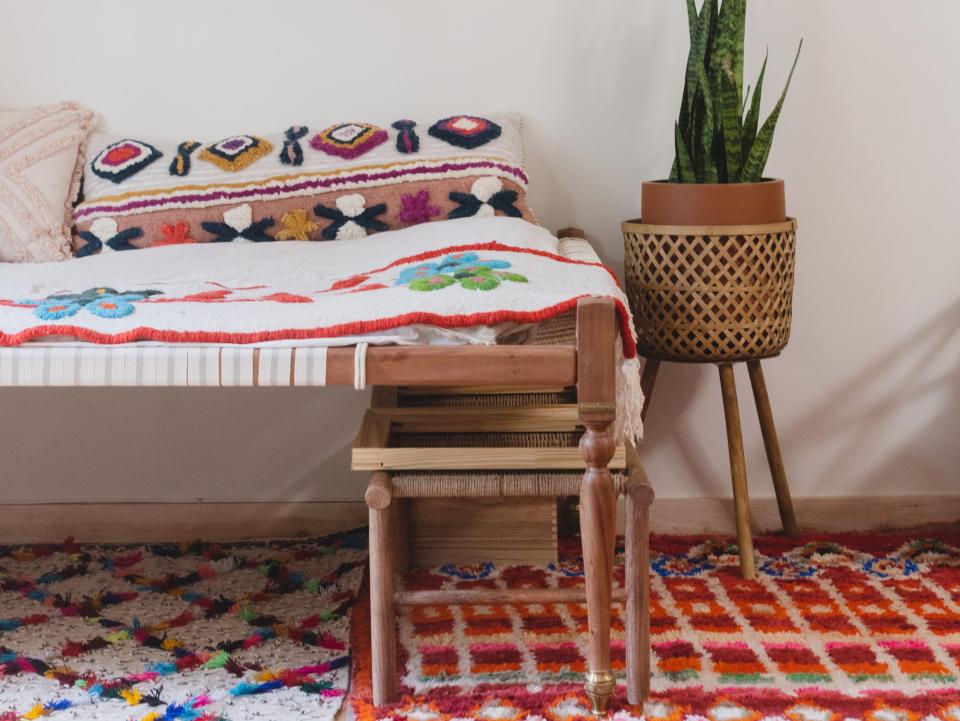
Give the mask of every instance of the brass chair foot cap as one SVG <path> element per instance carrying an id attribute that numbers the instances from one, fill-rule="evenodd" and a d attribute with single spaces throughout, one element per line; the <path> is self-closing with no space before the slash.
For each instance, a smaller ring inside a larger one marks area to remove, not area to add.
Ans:
<path id="1" fill-rule="evenodd" d="M 615 688 L 615 676 L 611 671 L 590 671 L 585 674 L 585 691 L 591 703 L 593 713 L 597 716 L 605 716 Z"/>

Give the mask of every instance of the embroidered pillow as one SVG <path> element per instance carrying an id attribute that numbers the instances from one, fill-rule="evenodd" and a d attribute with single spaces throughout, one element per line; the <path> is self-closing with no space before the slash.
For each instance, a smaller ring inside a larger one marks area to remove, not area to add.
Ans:
<path id="1" fill-rule="evenodd" d="M 0 110 L 0 262 L 38 262 L 62 260 L 70 258 L 72 206 L 77 197 L 82 171 L 83 147 L 95 122 L 95 113 L 75 103 L 62 103 L 55 105 L 30 109 Z"/>
<path id="2" fill-rule="evenodd" d="M 429 221 L 483 215 L 506 215 L 536 221 L 526 204 L 526 184 L 519 117 L 510 115 L 484 117 L 460 115 L 427 122 L 404 119 L 389 123 L 348 122 L 327 126 L 295 125 L 276 135 L 237 135 L 200 141 L 164 142 L 98 134 L 91 140 L 85 177 L 85 200 L 75 208 L 77 256 L 177 243 L 348 240 Z"/>

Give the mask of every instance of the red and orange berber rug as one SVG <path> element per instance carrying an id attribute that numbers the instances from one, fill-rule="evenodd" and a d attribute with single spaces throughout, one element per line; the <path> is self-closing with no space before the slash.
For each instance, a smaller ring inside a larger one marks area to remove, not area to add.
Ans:
<path id="1" fill-rule="evenodd" d="M 736 546 L 727 538 L 660 536 L 652 540 L 652 609 L 653 693 L 644 710 L 647 721 L 759 721 L 770 718 L 791 721 L 960 721 L 960 528 L 948 527 L 909 532 L 756 538 L 758 578 L 751 582 L 739 578 Z M 362 596 L 353 616 L 352 639 L 354 666 L 350 703 L 358 721 L 451 721 L 458 719 L 563 721 L 591 716 L 579 682 L 584 671 L 586 611 L 582 605 L 444 606 L 405 609 L 399 621 L 404 699 L 394 706 L 376 709 L 370 704 L 368 610 Z M 405 581 L 406 588 L 573 586 L 583 582 L 577 547 L 567 546 L 560 563 L 550 567 L 449 566 L 412 573 Z M 625 705 L 622 686 L 611 715 L 624 721 L 640 716 L 642 710 Z M 623 671 L 623 628 L 616 610 L 614 668 Z"/>

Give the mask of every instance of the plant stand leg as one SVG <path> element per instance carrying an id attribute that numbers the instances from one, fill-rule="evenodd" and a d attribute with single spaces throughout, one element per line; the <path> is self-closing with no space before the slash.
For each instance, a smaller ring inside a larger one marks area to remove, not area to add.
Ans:
<path id="1" fill-rule="evenodd" d="M 581 487 L 580 525 L 586 586 L 588 625 L 586 691 L 596 715 L 604 715 L 615 688 L 615 679 L 611 669 L 610 629 L 616 524 L 616 491 L 609 465 L 617 446 L 610 429 L 616 414 L 616 394 L 614 349 L 617 331 L 614 306 L 608 299 L 591 299 L 580 300 L 577 316 L 578 376 L 577 396 L 579 417 L 586 430 L 580 441 L 580 450 L 586 465 Z"/>
<path id="2" fill-rule="evenodd" d="M 628 702 L 632 705 L 642 705 L 650 693 L 650 634 L 649 573 L 649 509 L 653 499 L 654 493 L 636 456 L 636 451 L 629 447 L 633 452 L 628 457 L 628 462 L 632 461 L 629 471 L 630 479 L 626 497 L 625 569 L 626 581 L 626 661 Z"/>
<path id="3" fill-rule="evenodd" d="M 647 359 L 643 367 L 641 378 L 641 389 L 644 395 L 643 405 L 641 415 L 642 420 L 645 420 L 652 397 L 661 361 L 654 359 Z"/>
<path id="4" fill-rule="evenodd" d="M 784 531 L 787 536 L 795 536 L 799 533 L 793 507 L 791 496 L 769 398 L 760 362 L 759 360 L 747 361 L 748 369 L 768 462 L 773 482 L 780 515 Z"/>
<path id="5" fill-rule="evenodd" d="M 733 489 L 741 570 L 742 578 L 755 579 L 755 568 L 752 537 L 750 526 L 750 512 L 747 479 L 742 437 L 742 433 L 733 366 L 729 363 L 721 363 L 719 369 L 728 443 L 728 449 Z"/>
<path id="6" fill-rule="evenodd" d="M 388 473 L 376 472 L 371 476 L 365 498 L 369 511 L 369 547 L 371 626 L 371 642 L 373 703 L 378 706 L 395 701 L 397 694 L 397 655 L 396 622 L 394 599 L 394 535 L 396 515 L 390 477 Z"/>

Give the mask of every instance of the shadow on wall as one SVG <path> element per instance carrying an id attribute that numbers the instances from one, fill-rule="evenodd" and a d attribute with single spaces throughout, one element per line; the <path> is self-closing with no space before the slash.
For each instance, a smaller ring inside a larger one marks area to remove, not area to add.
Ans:
<path id="1" fill-rule="evenodd" d="M 825 400 L 782 429 L 781 436 L 792 453 L 815 452 L 829 446 L 831 457 L 821 465 L 824 469 L 811 488 L 814 493 L 828 495 L 831 485 L 842 478 L 845 495 L 871 495 L 885 479 L 899 478 L 903 485 L 894 490 L 906 495 L 911 493 L 910 469 L 923 465 L 931 476 L 940 475 L 944 491 L 959 491 L 957 470 L 960 466 L 960 304 L 959 300 L 940 312 L 907 337 L 890 346 L 854 377 L 823 394 Z M 906 424 L 895 416 L 913 404 L 926 408 L 925 416 L 931 419 L 925 426 L 914 429 L 909 437 L 896 432 Z M 853 475 L 853 469 L 862 465 L 866 446 L 874 446 L 869 454 L 876 460 L 858 477 Z M 888 441 L 889 453 L 882 455 L 876 452 L 877 439 Z M 843 438 L 842 446 L 828 445 L 834 438 Z"/>
<path id="2" fill-rule="evenodd" d="M 681 89 L 676 86 L 676 78 L 682 76 L 687 51 L 676 46 L 663 28 L 687 20 L 682 5 L 645 6 L 625 14 L 621 3 L 602 8 L 599 3 L 588 11 L 557 13 L 557 52 L 538 61 L 556 67 L 543 75 L 551 84 L 537 89 L 542 110 L 535 115 L 525 114 L 524 140 L 530 179 L 531 206 L 543 222 L 553 230 L 573 224 L 585 230 L 604 260 L 619 271 L 622 266 L 620 221 L 639 216 L 641 180 L 666 174 L 672 161 L 673 112 Z M 677 73 L 664 71 L 675 64 Z M 664 72 L 649 72 L 653 66 Z"/>
<path id="3" fill-rule="evenodd" d="M 310 388 L 151 389 L 5 388 L 1 394 L 4 407 L 18 412 L 0 414 L 0 456 L 3 468 L 2 502 L 235 501 L 355 500 L 362 497 L 365 476 L 349 472 L 350 449 L 357 426 L 368 403 L 368 395 L 346 388 Z"/>
<path id="4" fill-rule="evenodd" d="M 841 496 L 912 495 L 918 471 L 926 487 L 938 487 L 941 493 L 960 493 L 960 400 L 960 301 L 954 302 L 901 341 L 895 343 L 833 388 L 809 388 L 810 396 L 824 399 L 798 416 L 777 416 L 777 390 L 768 378 L 788 475 L 795 490 L 801 484 L 792 469 L 804 467 L 803 496 Z M 718 441 L 725 436 L 716 369 L 710 364 L 665 363 L 661 369 L 650 406 L 644 446 L 662 451 L 675 463 L 669 474 L 690 479 L 694 485 L 689 495 L 715 496 L 729 491 L 726 450 Z M 738 382 L 740 411 L 744 429 L 748 471 L 752 489 L 760 496 L 770 496 L 769 475 L 759 436 L 750 385 Z M 910 416 L 930 419 L 905 435 Z M 699 396 L 706 396 L 715 412 L 707 416 Z M 662 477 L 664 497 L 669 497 L 669 477 Z M 836 493 L 837 484 L 842 484 L 842 493 Z M 716 428 L 703 432 L 712 423 Z"/>
<path id="5" fill-rule="evenodd" d="M 719 394 L 719 383 L 715 366 L 707 364 L 664 363 L 661 367 L 651 400 L 648 418 L 645 427 L 644 446 L 657 447 L 672 446 L 670 456 L 677 459 L 685 468 L 675 470 L 677 476 L 687 476 L 694 480 L 701 496 L 716 496 L 716 488 L 729 486 L 729 479 L 719 479 L 716 472 L 717 467 L 726 467 L 726 457 L 721 458 L 701 443 L 695 425 L 695 419 L 690 411 L 695 399 L 703 391 Z M 721 425 L 724 419 L 720 414 L 716 419 Z M 666 491 L 668 486 L 660 486 Z"/>

